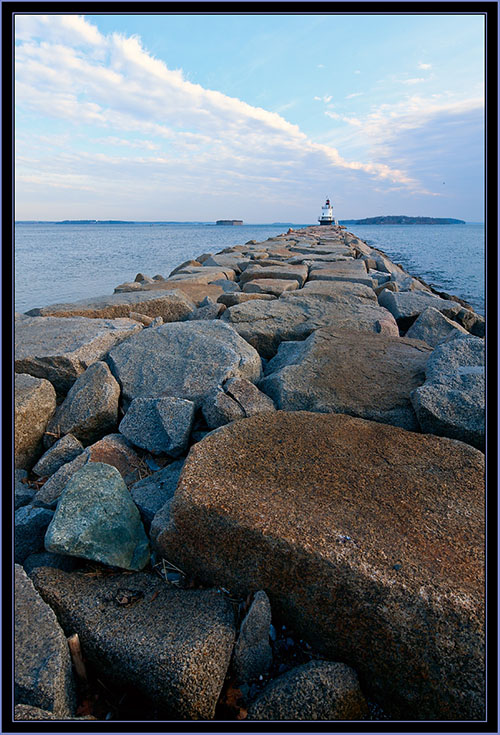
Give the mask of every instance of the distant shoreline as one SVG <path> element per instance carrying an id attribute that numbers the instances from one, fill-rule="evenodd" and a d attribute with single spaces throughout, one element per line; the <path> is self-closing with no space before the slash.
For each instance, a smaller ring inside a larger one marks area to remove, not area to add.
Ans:
<path id="1" fill-rule="evenodd" d="M 403 225 L 426 224 L 434 225 L 451 224 L 466 224 L 466 221 L 450 218 L 415 217 L 401 216 L 382 216 L 362 219 L 360 220 L 341 220 L 339 224 L 360 225 Z"/>

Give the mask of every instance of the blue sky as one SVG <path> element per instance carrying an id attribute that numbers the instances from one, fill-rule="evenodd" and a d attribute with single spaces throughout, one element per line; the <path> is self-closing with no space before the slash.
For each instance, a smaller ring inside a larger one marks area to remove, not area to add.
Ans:
<path id="1" fill-rule="evenodd" d="M 281 221 L 315 222 L 326 195 L 332 199 L 338 219 L 393 214 L 456 217 L 470 221 L 483 221 L 484 99 L 484 18 L 480 15 L 274 15 L 21 15 L 16 16 L 16 219 L 56 219 L 211 220 L 237 217 L 249 223 Z"/>

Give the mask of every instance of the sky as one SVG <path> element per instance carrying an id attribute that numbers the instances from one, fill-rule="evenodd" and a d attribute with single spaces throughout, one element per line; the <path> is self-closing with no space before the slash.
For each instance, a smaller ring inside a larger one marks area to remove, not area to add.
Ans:
<path id="1" fill-rule="evenodd" d="M 15 15 L 15 219 L 20 220 L 104 219 L 163 221 L 213 221 L 217 219 L 242 219 L 247 223 L 315 223 L 327 196 L 331 198 L 337 219 L 392 215 L 450 217 L 473 221 L 484 221 L 484 17 L 479 14 L 281 14 L 191 14 Z"/>

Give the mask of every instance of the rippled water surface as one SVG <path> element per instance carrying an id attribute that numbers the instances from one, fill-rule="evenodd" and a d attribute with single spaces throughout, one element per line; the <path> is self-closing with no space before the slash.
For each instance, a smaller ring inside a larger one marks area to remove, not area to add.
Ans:
<path id="1" fill-rule="evenodd" d="M 244 243 L 251 239 L 263 240 L 286 231 L 287 225 L 246 225 L 234 227 L 188 224 L 121 224 L 69 225 L 17 223 L 15 227 L 15 310 L 20 312 L 54 303 L 70 301 L 112 293 L 117 284 L 133 280 L 138 272 L 151 276 L 158 274 L 165 276 L 177 265 L 204 252 L 216 252 L 226 247 Z M 484 229 L 482 225 L 390 226 L 360 226 L 351 225 L 348 229 L 370 244 L 383 250 L 394 261 L 402 264 L 405 269 L 444 290 L 464 298 L 480 313 L 484 313 Z"/>

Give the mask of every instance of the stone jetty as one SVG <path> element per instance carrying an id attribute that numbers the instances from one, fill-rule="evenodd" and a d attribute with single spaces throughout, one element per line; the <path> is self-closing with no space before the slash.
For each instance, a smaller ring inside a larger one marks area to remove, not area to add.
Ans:
<path id="1" fill-rule="evenodd" d="M 296 229 L 262 242 L 251 241 L 186 261 L 169 274 L 139 275 L 107 296 L 48 306 L 15 316 L 15 720 L 210 720 L 319 721 L 412 720 L 479 721 L 485 718 L 484 544 L 485 502 L 484 319 L 456 297 L 438 292 L 341 226 Z"/>

